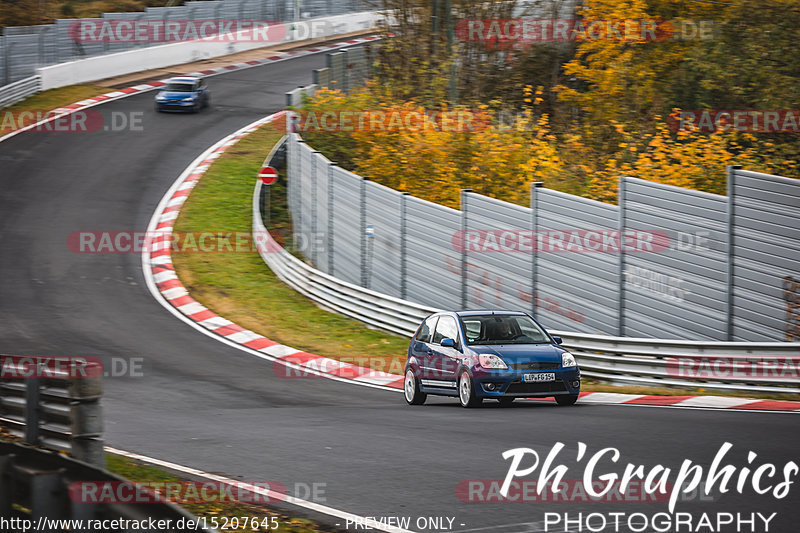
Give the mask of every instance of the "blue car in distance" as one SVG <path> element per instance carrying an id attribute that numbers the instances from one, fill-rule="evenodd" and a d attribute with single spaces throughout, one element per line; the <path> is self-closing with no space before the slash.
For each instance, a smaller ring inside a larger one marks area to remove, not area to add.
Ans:
<path id="1" fill-rule="evenodd" d="M 155 109 L 160 112 L 165 111 L 196 112 L 203 108 L 208 106 L 210 101 L 210 95 L 204 80 L 200 78 L 186 76 L 168 79 L 166 83 L 157 93 L 155 97 Z"/>
<path id="2" fill-rule="evenodd" d="M 580 370 L 573 355 L 560 346 L 562 339 L 550 335 L 532 316 L 524 312 L 479 310 L 475 311 L 442 312 L 431 315 L 423 321 L 410 342 L 404 376 L 404 394 L 407 402 L 412 405 L 424 404 L 428 394 L 458 397 L 463 408 L 477 406 L 486 398 L 498 400 L 502 406 L 510 405 L 516 397 L 554 397 L 558 405 L 572 405 L 577 401 L 580 390 Z"/>

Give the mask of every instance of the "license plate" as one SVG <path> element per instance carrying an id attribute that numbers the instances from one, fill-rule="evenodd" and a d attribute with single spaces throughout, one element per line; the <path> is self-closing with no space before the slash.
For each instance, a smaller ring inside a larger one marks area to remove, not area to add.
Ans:
<path id="1" fill-rule="evenodd" d="M 528 373 L 523 375 L 523 382 L 548 382 L 555 381 L 555 373 Z"/>

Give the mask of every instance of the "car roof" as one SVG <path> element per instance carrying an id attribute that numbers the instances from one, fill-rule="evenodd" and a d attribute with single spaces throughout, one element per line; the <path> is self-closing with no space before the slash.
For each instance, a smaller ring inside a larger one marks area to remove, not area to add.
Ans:
<path id="1" fill-rule="evenodd" d="M 526 313 L 520 311 L 516 311 L 497 309 L 480 309 L 476 310 L 463 310 L 454 312 L 459 316 L 463 317 L 494 314 L 501 315 L 525 315 Z"/>
<path id="2" fill-rule="evenodd" d="M 177 82 L 178 83 L 186 83 L 198 81 L 201 78 L 195 77 L 184 76 L 182 77 L 174 77 L 167 80 L 167 83 Z"/>

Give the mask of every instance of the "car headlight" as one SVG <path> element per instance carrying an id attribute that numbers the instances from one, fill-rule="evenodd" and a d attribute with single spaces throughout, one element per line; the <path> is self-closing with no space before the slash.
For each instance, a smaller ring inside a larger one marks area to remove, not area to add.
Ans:
<path id="1" fill-rule="evenodd" d="M 190 101 L 195 99 L 195 97 L 193 94 L 192 96 L 185 97 L 184 96 L 183 101 Z"/>
<path id="2" fill-rule="evenodd" d="M 506 369 L 508 368 L 504 361 L 497 355 L 490 354 L 488 355 L 479 355 L 479 365 L 485 368 L 502 369 Z"/>
<path id="3" fill-rule="evenodd" d="M 163 95 L 159 94 L 154 98 L 158 101 L 162 101 L 166 99 L 167 98 Z"/>
<path id="4" fill-rule="evenodd" d="M 569 352 L 562 352 L 562 367 L 576 367 L 577 363 L 575 357 Z"/>

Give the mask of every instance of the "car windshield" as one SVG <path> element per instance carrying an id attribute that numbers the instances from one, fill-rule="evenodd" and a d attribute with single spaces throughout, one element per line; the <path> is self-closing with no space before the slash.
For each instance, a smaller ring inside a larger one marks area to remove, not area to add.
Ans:
<path id="1" fill-rule="evenodd" d="M 478 315 L 461 317 L 466 335 L 466 342 L 470 345 L 524 344 L 550 343 L 552 341 L 539 325 L 526 315 Z"/>
<path id="2" fill-rule="evenodd" d="M 164 86 L 163 90 L 173 92 L 193 92 L 193 84 L 189 83 L 179 83 L 173 82 L 168 84 Z"/>

